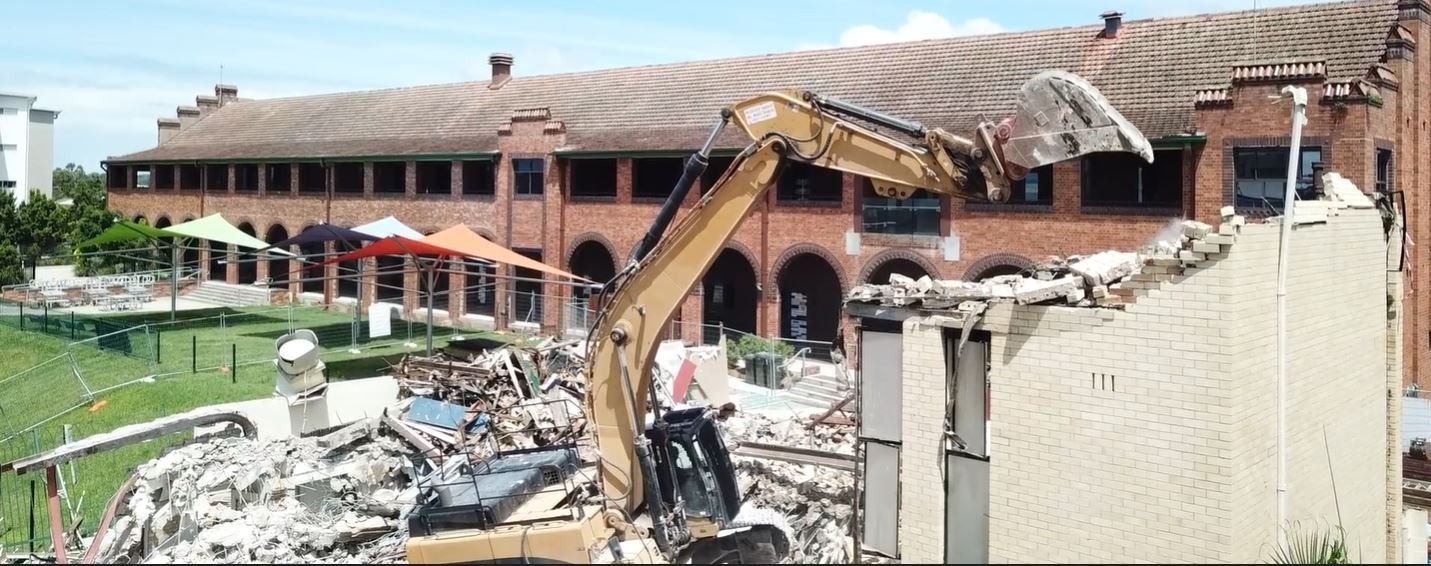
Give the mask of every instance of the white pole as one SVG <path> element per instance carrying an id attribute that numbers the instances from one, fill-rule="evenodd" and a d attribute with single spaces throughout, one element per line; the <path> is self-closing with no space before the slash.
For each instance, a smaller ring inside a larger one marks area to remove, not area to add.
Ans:
<path id="1" fill-rule="evenodd" d="M 1285 547 L 1287 540 L 1287 521 L 1289 508 L 1288 487 L 1287 392 L 1287 273 L 1289 269 L 1290 241 L 1294 216 L 1302 127 L 1306 119 L 1307 94 L 1305 88 L 1288 86 L 1282 89 L 1282 96 L 1292 96 L 1293 106 L 1291 114 L 1292 128 L 1286 183 L 1284 194 L 1279 251 L 1277 301 L 1277 519 L 1276 531 L 1279 547 Z"/>

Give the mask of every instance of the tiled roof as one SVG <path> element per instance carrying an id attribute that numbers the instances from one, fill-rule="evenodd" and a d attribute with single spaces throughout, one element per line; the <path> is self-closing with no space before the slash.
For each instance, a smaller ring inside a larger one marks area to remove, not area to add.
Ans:
<path id="1" fill-rule="evenodd" d="M 693 148 L 702 141 L 723 106 L 762 91 L 789 88 L 808 89 L 931 125 L 966 131 L 982 117 L 998 119 L 1012 108 L 1012 95 L 1025 79 L 1044 69 L 1065 69 L 1085 76 L 1152 139 L 1192 129 L 1198 92 L 1231 86 L 1236 67 L 1304 63 L 1301 73 L 1340 82 L 1364 77 L 1382 55 L 1397 15 L 1396 0 L 1366 0 L 1186 17 L 1124 22 L 1116 40 L 1098 38 L 1101 25 L 584 72 L 522 77 L 519 64 L 511 81 L 493 90 L 484 81 L 264 100 L 242 100 L 224 105 L 156 148 L 116 158 L 133 161 L 154 160 L 363 156 L 496 151 L 498 131 L 514 117 L 558 121 L 565 125 L 567 151 L 626 151 Z M 731 128 L 719 141 L 726 148 L 746 143 Z M 534 108 L 547 110 L 547 116 L 531 115 Z"/>

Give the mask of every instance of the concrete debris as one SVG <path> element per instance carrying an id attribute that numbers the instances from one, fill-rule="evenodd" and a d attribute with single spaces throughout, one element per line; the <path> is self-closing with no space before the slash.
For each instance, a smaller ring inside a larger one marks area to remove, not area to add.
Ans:
<path id="1" fill-rule="evenodd" d="M 239 438 L 226 438 L 185 445 L 139 467 L 135 488 L 100 546 L 99 562 L 200 563 L 362 563 L 387 562 L 403 558 L 406 525 L 401 519 L 410 509 L 413 495 L 401 502 L 409 481 L 402 472 L 409 449 L 397 439 L 377 434 L 350 441 L 351 429 L 335 431 L 343 438 L 309 437 L 264 441 Z"/>
<path id="2" fill-rule="evenodd" d="M 1176 221 L 1158 233 L 1154 240 L 1136 252 L 1105 251 L 1086 256 L 1052 257 L 1018 274 L 996 276 L 977 281 L 937 280 L 926 276 L 916 279 L 893 273 L 888 284 L 868 284 L 856 286 L 846 298 L 847 302 L 940 310 L 953 308 L 967 302 L 1014 302 L 1020 304 L 1061 304 L 1074 306 L 1120 308 L 1182 274 L 1183 270 L 1224 252 L 1233 244 L 1246 219 L 1241 216 L 1228 215 L 1225 222 L 1216 228 L 1208 224 L 1191 220 Z"/>
<path id="3" fill-rule="evenodd" d="M 853 474 L 828 468 L 734 456 L 739 483 L 746 491 L 746 505 L 783 511 L 794 535 L 791 562 L 798 563 L 843 564 L 853 562 L 854 541 L 850 533 L 856 499 Z M 777 420 L 762 414 L 738 413 L 728 418 L 723 428 L 728 444 L 734 445 L 744 441 L 814 449 L 841 454 L 854 454 L 856 439 L 853 430 L 845 427 L 823 427 L 807 428 L 804 421 L 799 419 Z"/>

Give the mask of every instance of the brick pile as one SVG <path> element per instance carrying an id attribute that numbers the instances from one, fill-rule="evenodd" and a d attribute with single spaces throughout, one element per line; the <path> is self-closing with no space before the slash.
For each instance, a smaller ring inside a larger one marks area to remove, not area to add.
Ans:
<path id="1" fill-rule="evenodd" d="M 978 281 L 936 280 L 926 276 L 916 280 L 896 273 L 891 276 L 888 284 L 866 284 L 855 287 L 847 297 L 848 302 L 875 304 L 892 307 L 919 307 L 927 309 L 947 309 L 968 301 L 1009 302 L 1020 304 L 1063 304 L 1086 307 L 1120 308 L 1182 276 L 1205 262 L 1223 258 L 1246 222 L 1246 218 L 1234 214 L 1232 207 L 1224 207 L 1223 222 L 1217 227 L 1193 220 L 1182 220 L 1169 224 L 1153 241 L 1136 252 L 1106 251 L 1086 256 L 1053 257 L 1018 274 L 996 276 Z M 1313 209 L 1312 217 L 1328 209 L 1326 205 Z M 1318 203 L 1335 207 L 1332 200 Z M 1305 221 L 1299 211 L 1297 221 Z"/>

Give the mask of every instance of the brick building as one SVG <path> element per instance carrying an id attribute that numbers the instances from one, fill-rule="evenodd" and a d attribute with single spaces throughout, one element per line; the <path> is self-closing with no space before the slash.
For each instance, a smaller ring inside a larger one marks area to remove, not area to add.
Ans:
<path id="1" fill-rule="evenodd" d="M 840 332 L 840 296 L 854 284 L 895 273 L 967 279 L 1020 269 L 1047 255 L 1136 247 L 1178 216 L 1215 221 L 1220 207 L 1231 204 L 1254 216 L 1278 205 L 1286 156 L 1289 106 L 1268 100 L 1287 84 L 1304 86 L 1312 97 L 1304 137 L 1304 179 L 1309 188 L 1315 161 L 1365 187 L 1404 191 L 1413 242 L 1431 241 L 1424 188 L 1431 166 L 1427 137 L 1429 57 L 1417 55 L 1417 45 L 1431 45 L 1431 7 L 1421 0 L 1371 0 L 1198 16 L 1125 22 L 1112 11 L 1093 26 L 530 77 L 519 76 L 509 55 L 492 55 L 490 81 L 264 100 L 240 99 L 234 86 L 223 85 L 158 123 L 158 146 L 107 161 L 111 208 L 162 226 L 216 211 L 270 242 L 322 221 L 348 226 L 391 214 L 425 232 L 464 222 L 499 243 L 596 279 L 608 275 L 627 258 L 679 175 L 680 159 L 700 144 L 725 104 L 770 89 L 805 88 L 956 132 L 969 132 L 981 116 L 996 120 L 1008 113 L 1016 87 L 1039 70 L 1065 69 L 1086 77 L 1153 141 L 1157 152 L 1152 166 L 1122 155 L 1097 155 L 1035 171 L 1008 206 L 988 206 L 919 195 L 902 203 L 875 197 L 861 178 L 792 164 L 687 301 L 678 319 L 824 341 Z M 497 294 L 467 292 L 482 274 L 451 275 L 444 307 L 452 318 L 500 326 L 533 316 L 551 330 L 573 322 L 557 300 L 531 299 L 537 285 L 496 280 Z M 1430 272 L 1426 247 L 1414 246 L 1408 258 L 1405 374 L 1416 380 L 1427 360 L 1430 305 L 1418 287 Z M 246 282 L 285 267 L 284 262 L 227 270 L 215 253 L 198 253 L 214 278 Z M 745 141 L 729 128 L 719 141 L 723 152 L 701 184 L 705 189 Z M 355 295 L 355 284 L 291 285 L 330 298 Z M 546 284 L 546 295 L 569 296 L 571 289 Z M 377 288 L 363 299 L 398 300 Z M 402 299 L 413 309 L 415 292 Z"/>

